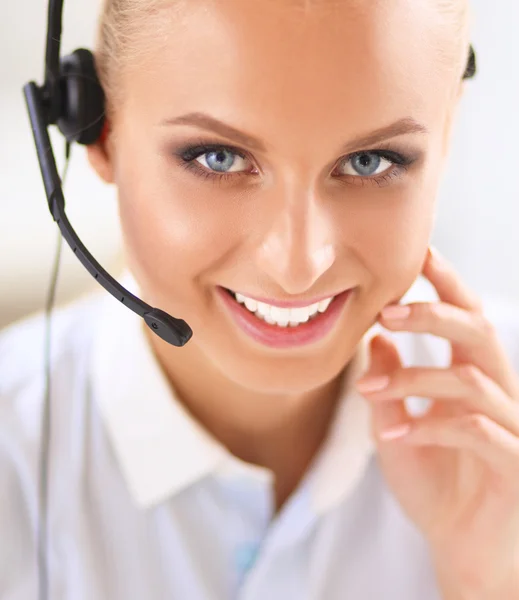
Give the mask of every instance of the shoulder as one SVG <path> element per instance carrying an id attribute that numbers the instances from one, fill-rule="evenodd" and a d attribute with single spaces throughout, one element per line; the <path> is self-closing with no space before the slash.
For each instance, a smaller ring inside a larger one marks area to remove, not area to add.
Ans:
<path id="1" fill-rule="evenodd" d="M 44 354 L 46 337 L 46 318 L 44 313 L 38 313 L 15 323 L 0 331 L 0 469 L 6 468 L 5 461 L 17 462 L 23 456 L 33 462 L 38 449 L 42 409 L 46 383 Z M 96 293 L 53 312 L 51 324 L 51 380 L 54 394 L 71 401 L 86 370 L 92 333 L 100 300 Z"/>
<path id="2" fill-rule="evenodd" d="M 16 395 L 44 378 L 44 353 L 46 338 L 46 315 L 40 312 L 17 322 L 0 331 L 0 411 L 4 410 L 8 398 Z M 57 367 L 65 361 L 69 362 L 79 355 L 88 342 L 100 300 L 97 294 L 88 296 L 69 305 L 53 311 L 51 319 L 51 354 L 53 367 Z"/>
<path id="3" fill-rule="evenodd" d="M 46 319 L 42 312 L 19 321 L 0 331 L 0 488 L 2 495 L 0 506 L 0 519 L 4 544 L 0 544 L 0 597 L 4 591 L 22 590 L 30 583 L 34 552 L 33 543 L 38 511 L 38 469 L 40 452 L 42 413 L 45 394 L 45 363 L 44 359 Z M 97 295 L 91 295 L 53 312 L 51 324 L 51 355 L 52 413 L 52 445 L 60 456 L 59 445 L 60 432 L 67 429 L 60 421 L 66 420 L 59 411 L 69 411 L 71 405 L 81 403 L 86 379 L 90 342 L 97 314 L 99 300 Z"/>

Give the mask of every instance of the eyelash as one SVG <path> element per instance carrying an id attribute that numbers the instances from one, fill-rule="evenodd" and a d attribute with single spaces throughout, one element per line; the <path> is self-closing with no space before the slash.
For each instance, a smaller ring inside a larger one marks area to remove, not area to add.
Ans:
<path id="1" fill-rule="evenodd" d="M 196 159 L 208 153 L 222 150 L 226 150 L 246 160 L 252 161 L 248 155 L 236 147 L 220 144 L 210 144 L 202 142 L 195 145 L 184 147 L 174 152 L 179 159 L 180 166 L 200 177 L 210 180 L 214 183 L 222 183 L 241 176 L 250 175 L 245 171 L 240 171 L 229 173 L 219 173 L 210 171 L 197 163 Z M 360 151 L 346 156 L 339 161 L 339 166 L 361 155 L 370 154 L 378 156 L 393 163 L 393 168 L 381 174 L 370 177 L 342 175 L 338 178 L 349 178 L 354 180 L 356 185 L 375 185 L 382 187 L 389 184 L 391 180 L 401 177 L 416 160 L 416 157 L 407 156 L 392 150 L 388 143 L 385 148 Z"/>

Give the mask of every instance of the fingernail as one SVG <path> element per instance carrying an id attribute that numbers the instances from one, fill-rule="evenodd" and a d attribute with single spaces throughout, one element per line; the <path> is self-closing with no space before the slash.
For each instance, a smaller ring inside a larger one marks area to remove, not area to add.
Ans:
<path id="1" fill-rule="evenodd" d="M 369 393 L 374 392 L 381 391 L 387 387 L 389 383 L 390 379 L 388 376 L 380 376 L 378 377 L 371 377 L 361 380 L 356 383 L 357 390 L 361 393 Z"/>
<path id="2" fill-rule="evenodd" d="M 397 439 L 403 437 L 409 433 L 412 427 L 408 424 L 404 424 L 384 431 L 380 434 L 380 439 L 384 441 L 389 441 Z"/>
<path id="3" fill-rule="evenodd" d="M 429 250 L 431 255 L 433 259 L 441 263 L 442 262 L 444 261 L 443 257 L 441 254 L 435 247 L 431 246 L 430 245 Z"/>
<path id="4" fill-rule="evenodd" d="M 392 305 L 384 308 L 381 312 L 382 318 L 389 320 L 403 320 L 410 316 L 411 311 L 411 307 L 404 305 Z"/>

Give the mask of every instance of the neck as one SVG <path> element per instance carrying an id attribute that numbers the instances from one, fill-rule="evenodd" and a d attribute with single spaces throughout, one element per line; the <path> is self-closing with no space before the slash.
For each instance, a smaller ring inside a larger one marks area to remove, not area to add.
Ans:
<path id="1" fill-rule="evenodd" d="M 235 456 L 244 461 L 267 468 L 273 472 L 275 480 L 276 509 L 279 509 L 297 485 L 324 441 L 334 414 L 344 373 L 322 387 L 303 394 L 264 394 L 244 389 L 226 378 L 209 363 L 201 358 L 201 353 L 195 352 L 188 356 L 185 348 L 181 357 L 155 336 L 147 335 L 155 354 L 179 401 L 206 430 Z"/>

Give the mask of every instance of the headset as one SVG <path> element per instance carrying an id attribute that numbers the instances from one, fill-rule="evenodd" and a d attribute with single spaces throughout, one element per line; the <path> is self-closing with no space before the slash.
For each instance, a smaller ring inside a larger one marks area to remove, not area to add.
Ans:
<path id="1" fill-rule="evenodd" d="M 64 57 L 60 57 L 63 4 L 63 0 L 49 0 L 45 60 L 44 82 L 40 87 L 34 82 L 27 83 L 23 89 L 48 205 L 50 212 L 60 231 L 59 243 L 64 238 L 78 259 L 99 284 L 124 305 L 141 317 L 153 332 L 173 346 L 182 347 L 191 339 L 193 332 L 184 320 L 176 318 L 157 308 L 153 308 L 121 286 L 95 259 L 81 241 L 67 218 L 62 183 L 57 171 L 55 158 L 49 135 L 49 126 L 56 125 L 67 143 L 67 167 L 71 143 L 90 146 L 103 138 L 105 124 L 105 96 L 96 71 L 94 56 L 89 50 L 81 48 Z M 52 287 L 47 307 L 46 372 L 46 385 L 43 409 L 39 477 L 38 586 L 40 600 L 46 600 L 48 596 L 47 533 L 48 475 L 48 461 L 50 429 L 50 321 L 54 292 Z M 470 79 L 477 73 L 475 50 L 471 44 L 464 79 Z M 54 272 L 54 286 L 57 275 L 58 258 Z"/>
<path id="2" fill-rule="evenodd" d="M 85 49 L 79 49 L 60 59 L 63 0 L 49 0 L 44 82 L 41 88 L 31 81 L 23 87 L 49 209 L 60 230 L 62 235 L 82 264 L 103 287 L 119 301 L 144 319 L 149 328 L 168 343 L 178 347 L 184 346 L 192 336 L 192 330 L 184 320 L 175 318 L 161 310 L 150 306 L 121 286 L 111 275 L 106 272 L 82 243 L 66 216 L 64 196 L 48 132 L 49 125 L 56 125 L 69 144 L 75 142 L 82 145 L 94 144 L 101 136 L 104 124 L 105 97 L 96 72 L 94 58 L 91 52 Z"/>

